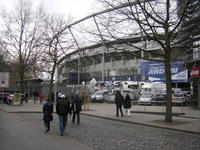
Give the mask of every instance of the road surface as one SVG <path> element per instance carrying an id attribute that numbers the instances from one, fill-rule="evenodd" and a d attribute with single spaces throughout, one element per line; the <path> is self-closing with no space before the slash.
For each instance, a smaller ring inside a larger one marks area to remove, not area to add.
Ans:
<path id="1" fill-rule="evenodd" d="M 0 150 L 67 150 L 65 149 L 72 150 L 90 150 L 92 149 L 82 143 L 77 142 L 67 137 L 62 137 L 58 135 L 50 134 L 45 134 L 43 130 L 39 128 L 35 125 L 30 122 L 23 121 L 20 117 L 12 113 L 7 113 L 1 110 L 0 111 Z"/>

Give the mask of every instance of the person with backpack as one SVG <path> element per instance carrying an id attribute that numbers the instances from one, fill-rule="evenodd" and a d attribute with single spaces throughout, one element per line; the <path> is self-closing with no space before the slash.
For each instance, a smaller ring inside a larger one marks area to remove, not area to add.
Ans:
<path id="1" fill-rule="evenodd" d="M 54 120 L 53 119 L 53 114 L 52 116 L 53 110 L 53 103 L 49 100 L 51 99 L 47 99 L 47 101 L 43 106 L 43 117 L 45 128 L 45 132 L 46 134 L 49 130 L 50 132 L 50 121 Z"/>
<path id="2" fill-rule="evenodd" d="M 72 101 L 71 109 L 73 113 L 72 120 L 73 125 L 75 122 L 75 118 L 77 115 L 77 124 L 81 123 L 80 122 L 80 111 L 82 110 L 82 106 L 83 102 L 82 101 L 79 97 L 80 96 L 76 95 L 75 96 Z"/>

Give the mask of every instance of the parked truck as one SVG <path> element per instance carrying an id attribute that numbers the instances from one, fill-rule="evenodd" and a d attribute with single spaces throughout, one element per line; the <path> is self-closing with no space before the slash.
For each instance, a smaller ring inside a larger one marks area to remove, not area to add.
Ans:
<path id="1" fill-rule="evenodd" d="M 153 96 L 153 98 L 156 98 L 156 95 L 161 94 L 166 95 L 166 84 L 162 82 L 153 82 L 151 83 L 144 83 L 142 86 L 141 90 L 141 94 L 146 93 L 151 93 Z"/>

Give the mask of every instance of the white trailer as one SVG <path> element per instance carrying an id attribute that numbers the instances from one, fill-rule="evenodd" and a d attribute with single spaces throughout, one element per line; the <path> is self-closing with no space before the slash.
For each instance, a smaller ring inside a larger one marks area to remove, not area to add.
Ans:
<path id="1" fill-rule="evenodd" d="M 136 81 L 122 81 L 122 88 L 125 89 L 129 89 L 133 90 L 135 94 L 139 95 L 141 91 L 141 83 Z"/>
<path id="2" fill-rule="evenodd" d="M 144 83 L 142 86 L 141 90 L 141 94 L 146 93 L 150 93 L 154 96 L 152 97 L 155 98 L 157 94 L 166 94 L 166 84 L 162 82 L 154 82 L 150 83 Z"/>

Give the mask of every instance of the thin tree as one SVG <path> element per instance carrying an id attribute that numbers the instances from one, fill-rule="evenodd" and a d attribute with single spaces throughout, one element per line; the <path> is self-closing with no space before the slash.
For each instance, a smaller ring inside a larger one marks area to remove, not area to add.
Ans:
<path id="1" fill-rule="evenodd" d="M 59 59 L 65 55 L 68 51 L 70 49 L 74 46 L 74 42 L 71 40 L 73 39 L 68 36 L 69 34 L 70 33 L 66 31 L 62 31 L 62 30 L 66 25 L 70 23 L 71 19 L 70 15 L 69 18 L 66 20 L 59 16 L 51 16 L 46 23 L 47 29 L 48 27 L 48 32 L 46 32 L 45 37 L 43 40 L 43 44 L 45 48 L 45 52 L 44 50 L 42 61 L 46 63 L 44 64 L 48 64 L 46 69 L 42 70 L 45 72 L 50 74 L 50 83 L 48 97 L 50 99 L 52 99 L 51 94 L 52 96 L 52 92 L 54 80 L 56 77 L 55 78 L 55 73 L 56 69 L 59 64 L 58 63 Z"/>
<path id="2" fill-rule="evenodd" d="M 160 45 L 163 51 L 162 53 L 155 53 L 162 58 L 161 61 L 163 61 L 165 65 L 165 71 L 167 91 L 167 100 L 165 122 L 172 122 L 172 96 L 171 85 L 172 81 L 171 76 L 171 70 L 172 54 L 177 46 L 177 38 L 181 31 L 181 25 L 186 16 L 188 12 L 189 0 L 185 0 L 184 5 L 180 5 L 173 0 L 100 0 L 107 9 L 113 8 L 115 10 L 109 13 L 108 13 L 102 17 L 103 21 L 101 21 L 102 29 L 102 35 L 107 38 L 111 39 L 115 39 L 131 38 L 140 35 L 142 39 L 140 40 L 147 40 L 151 41 L 152 40 Z M 138 47 L 131 45 L 140 50 L 147 52 L 144 47 Z M 181 9 L 179 16 L 177 16 L 177 11 Z"/>

